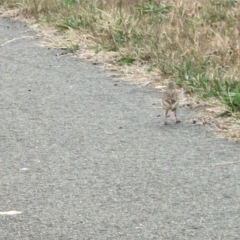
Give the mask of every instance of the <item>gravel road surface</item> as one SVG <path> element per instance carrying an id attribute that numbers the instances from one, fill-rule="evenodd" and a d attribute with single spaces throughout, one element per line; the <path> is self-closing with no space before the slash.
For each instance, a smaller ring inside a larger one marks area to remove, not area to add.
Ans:
<path id="1" fill-rule="evenodd" d="M 186 109 L 181 109 L 180 114 L 183 122 L 179 125 L 163 126 L 163 110 L 154 108 L 152 104 L 159 101 L 159 92 L 149 87 L 140 87 L 116 81 L 90 63 L 67 55 L 59 56 L 60 50 L 39 47 L 41 41 L 34 32 L 22 24 L 5 18 L 0 18 L 0 168 L 0 239 L 13 240 L 42 240 L 148 240 L 152 239 L 159 240 L 240 240 L 240 164 L 212 165 L 222 162 L 240 161 L 240 144 L 215 138 L 213 133 L 205 126 L 197 126 L 191 123 L 190 118 L 193 113 Z M 18 211 L 18 214 L 7 215 L 8 211 Z M 159 113 L 162 118 L 156 118 Z"/>

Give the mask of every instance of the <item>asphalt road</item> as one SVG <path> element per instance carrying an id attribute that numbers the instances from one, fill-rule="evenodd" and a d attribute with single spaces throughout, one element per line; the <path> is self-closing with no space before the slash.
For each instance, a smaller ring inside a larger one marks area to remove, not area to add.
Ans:
<path id="1" fill-rule="evenodd" d="M 27 239 L 60 240 L 151 240 L 184 240 L 235 240 L 240 239 L 240 164 L 229 164 L 217 166 L 210 166 L 215 163 L 240 160 L 240 144 L 216 138 L 207 126 L 194 126 L 189 119 L 192 113 L 186 109 L 181 109 L 180 116 L 183 122 L 179 125 L 172 124 L 168 126 L 163 126 L 163 119 L 156 116 L 163 113 L 161 109 L 152 108 L 152 104 L 158 101 L 159 93 L 149 87 L 134 86 L 123 82 L 118 82 L 86 61 L 74 59 L 70 56 L 58 56 L 59 51 L 38 46 L 41 41 L 36 34 L 22 24 L 6 19 L 0 18 L 0 168 L 0 239 L 13 240 Z M 21 214 L 5 215 L 6 211 L 19 211 Z"/>

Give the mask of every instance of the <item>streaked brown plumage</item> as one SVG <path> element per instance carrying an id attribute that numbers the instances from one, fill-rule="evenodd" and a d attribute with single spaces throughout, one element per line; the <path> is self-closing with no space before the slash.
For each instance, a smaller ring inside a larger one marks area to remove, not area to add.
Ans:
<path id="1" fill-rule="evenodd" d="M 166 111 L 165 114 L 165 125 L 167 125 L 167 119 L 170 115 L 170 111 L 172 111 L 173 112 L 176 119 L 176 123 L 180 123 L 180 121 L 177 116 L 177 109 L 179 105 L 180 98 L 179 94 L 176 89 L 175 83 L 171 81 L 168 84 L 166 89 L 162 95 L 162 99 L 163 107 Z"/>

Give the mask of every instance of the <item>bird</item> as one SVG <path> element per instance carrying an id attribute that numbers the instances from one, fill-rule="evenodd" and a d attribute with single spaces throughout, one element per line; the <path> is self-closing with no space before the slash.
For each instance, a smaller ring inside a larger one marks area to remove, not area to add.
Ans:
<path id="1" fill-rule="evenodd" d="M 179 106 L 180 99 L 180 95 L 176 88 L 176 86 L 174 82 L 173 81 L 169 81 L 166 89 L 163 93 L 162 96 L 162 101 L 163 107 L 165 110 L 165 120 L 164 124 L 166 125 L 168 124 L 167 119 L 170 115 L 171 110 L 173 112 L 176 119 L 176 123 L 180 123 L 181 121 L 178 119 L 177 114 L 177 110 Z"/>

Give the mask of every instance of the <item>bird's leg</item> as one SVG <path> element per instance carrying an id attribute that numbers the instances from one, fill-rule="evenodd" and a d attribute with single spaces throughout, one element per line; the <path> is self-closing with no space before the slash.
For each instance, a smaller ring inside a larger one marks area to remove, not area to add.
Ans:
<path id="1" fill-rule="evenodd" d="M 168 123 L 167 122 L 167 118 L 171 115 L 169 113 L 169 109 L 166 109 L 165 116 L 165 123 L 163 124 L 167 125 Z"/>
<path id="2" fill-rule="evenodd" d="M 180 123 L 181 121 L 178 119 L 177 114 L 177 109 L 173 110 L 175 118 L 176 118 L 176 123 Z"/>

